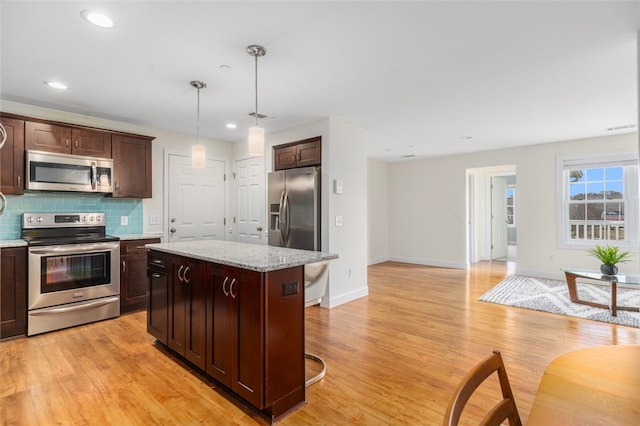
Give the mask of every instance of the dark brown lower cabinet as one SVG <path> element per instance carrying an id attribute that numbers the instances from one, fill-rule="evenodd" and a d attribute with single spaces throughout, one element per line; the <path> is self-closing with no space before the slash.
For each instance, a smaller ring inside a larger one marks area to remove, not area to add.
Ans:
<path id="1" fill-rule="evenodd" d="M 163 254 L 155 252 L 148 252 L 148 287 L 147 310 L 147 332 L 155 337 L 160 342 L 167 346 L 168 343 L 168 296 L 169 292 L 168 287 L 167 257 Z"/>
<path id="2" fill-rule="evenodd" d="M 205 268 L 205 263 L 197 260 L 172 255 L 168 260 L 168 288 L 169 292 L 168 315 L 168 346 L 173 350 L 201 369 L 205 370 L 205 342 L 206 338 L 205 327 L 206 316 L 205 311 L 206 300 L 204 276 Z"/>
<path id="3" fill-rule="evenodd" d="M 120 252 L 120 298 L 121 312 L 131 311 L 146 308 L 148 295 L 147 280 L 147 250 L 144 244 L 159 243 L 161 239 L 144 239 L 140 240 L 125 240 L 121 241 Z"/>
<path id="4" fill-rule="evenodd" d="M 26 305 L 27 301 L 26 296 L 26 247 L 18 247 L 16 248 L 2 248 L 0 251 L 0 339 L 23 335 L 26 333 Z"/>
<path id="5" fill-rule="evenodd" d="M 304 349 L 304 270 L 302 266 L 267 272 L 257 272 L 153 251 L 149 252 L 149 296 L 148 330 L 161 342 L 266 416 L 274 420 L 305 402 Z M 162 328 L 161 300 L 163 288 L 168 288 L 167 298 L 168 338 L 164 342 L 158 330 Z M 161 273 L 162 269 L 153 269 L 153 262 L 162 263 L 166 258 L 166 276 Z"/>

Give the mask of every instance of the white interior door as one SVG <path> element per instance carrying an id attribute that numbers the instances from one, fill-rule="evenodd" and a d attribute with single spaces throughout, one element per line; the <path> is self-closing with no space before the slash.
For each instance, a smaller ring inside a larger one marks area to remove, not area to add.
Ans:
<path id="1" fill-rule="evenodd" d="M 264 220 L 265 198 L 264 181 L 265 183 L 264 160 L 263 156 L 236 161 L 235 174 L 236 200 L 235 233 L 237 242 L 260 244 L 265 243 L 265 227 Z"/>
<path id="2" fill-rule="evenodd" d="M 225 162 L 207 159 L 204 168 L 195 168 L 191 166 L 191 157 L 177 154 L 168 154 L 168 214 L 169 242 L 209 239 L 224 239 L 225 197 L 225 189 L 224 180 Z"/>
<path id="3" fill-rule="evenodd" d="M 491 178 L 491 221 L 492 243 L 492 259 L 507 257 L 507 220 L 506 193 L 507 183 L 505 177 L 494 177 Z"/>

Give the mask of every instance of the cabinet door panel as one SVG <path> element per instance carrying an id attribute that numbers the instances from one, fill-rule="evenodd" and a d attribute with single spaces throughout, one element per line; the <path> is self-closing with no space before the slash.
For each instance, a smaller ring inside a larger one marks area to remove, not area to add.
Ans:
<path id="1" fill-rule="evenodd" d="M 114 198 L 152 198 L 152 175 L 151 152 L 151 141 L 147 140 L 120 135 L 112 135 L 112 154 L 114 162 L 114 190 L 112 194 Z"/>
<path id="2" fill-rule="evenodd" d="M 263 303 L 264 297 L 260 274 L 239 270 L 234 285 L 230 290 L 235 304 L 235 313 L 233 317 L 238 326 L 237 333 L 237 350 L 234 361 L 237 367 L 232 382 L 232 390 L 257 407 L 264 408 L 263 391 L 264 370 L 262 361 L 264 357 L 263 320 L 264 316 Z"/>
<path id="3" fill-rule="evenodd" d="M 26 248 L 5 248 L 0 251 L 0 324 L 0 338 L 5 338 L 25 334 L 26 330 Z"/>
<path id="4" fill-rule="evenodd" d="M 206 288 L 204 280 L 205 275 L 204 270 L 205 265 L 201 262 L 191 261 L 187 263 L 189 268 L 185 273 L 185 281 L 190 290 L 188 296 L 190 297 L 184 302 L 187 304 L 186 315 L 186 358 L 195 365 L 204 370 L 205 366 L 206 330 Z"/>
<path id="5" fill-rule="evenodd" d="M 24 184 L 24 167 L 25 163 L 24 154 L 25 149 L 24 138 L 24 121 L 0 116 L 0 120 L 5 128 L 7 135 L 6 142 L 0 153 L 1 158 L 0 169 L 0 191 L 6 195 L 19 195 L 23 194 Z"/>
<path id="6" fill-rule="evenodd" d="M 169 261 L 169 307 L 168 312 L 169 316 L 168 325 L 168 346 L 181 355 L 185 357 L 186 335 L 186 304 L 185 302 L 188 298 L 189 289 L 183 280 L 183 275 L 185 266 L 181 258 L 171 258 Z"/>
<path id="7" fill-rule="evenodd" d="M 102 132 L 83 129 L 72 129 L 72 154 L 104 158 L 112 158 L 111 138 L 111 134 L 106 132 Z"/>
<path id="8" fill-rule="evenodd" d="M 284 147 L 274 147 L 274 164 L 275 162 L 274 170 L 281 170 L 296 167 L 297 165 L 297 152 L 295 146 L 288 146 Z"/>
<path id="9" fill-rule="evenodd" d="M 231 383 L 231 349 L 235 342 L 231 328 L 233 324 L 231 317 L 230 300 L 228 293 L 230 280 L 224 270 L 214 264 L 208 264 L 207 297 L 207 359 L 206 372 L 214 378 L 229 387 Z"/>
<path id="10" fill-rule="evenodd" d="M 71 128 L 67 127 L 50 124 L 26 121 L 25 126 L 25 148 L 28 150 L 37 150 L 60 153 L 71 154 Z"/>
<path id="11" fill-rule="evenodd" d="M 162 343 L 168 345 L 168 283 L 167 274 L 158 272 L 150 271 L 148 280 L 149 284 L 149 293 L 147 313 L 147 332 L 151 334 L 155 337 Z"/>
<path id="12" fill-rule="evenodd" d="M 297 166 L 300 167 L 320 165 L 321 163 L 321 143 L 319 139 L 311 142 L 301 144 L 297 145 L 298 157 Z"/>

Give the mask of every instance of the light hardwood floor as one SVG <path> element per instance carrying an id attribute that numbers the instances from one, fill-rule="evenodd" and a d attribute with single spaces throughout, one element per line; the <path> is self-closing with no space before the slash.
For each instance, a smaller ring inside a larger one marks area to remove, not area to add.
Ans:
<path id="1" fill-rule="evenodd" d="M 389 262 L 369 267 L 369 296 L 330 310 L 315 307 L 306 309 L 306 349 L 323 357 L 328 363 L 327 377 L 307 390 L 307 405 L 282 420 L 281 425 L 382 425 L 386 424 L 441 425 L 445 407 L 454 388 L 465 372 L 494 349 L 502 352 L 522 418 L 526 421 L 545 366 L 557 356 L 570 350 L 597 345 L 639 343 L 639 329 L 501 306 L 477 301 L 478 297 L 504 278 L 508 271 L 505 263 L 480 263 L 469 271 L 427 267 Z M 0 423 L 20 425 L 189 425 L 194 424 L 253 425 L 267 423 L 240 404 L 228 400 L 210 383 L 181 367 L 155 346 L 145 327 L 146 312 L 123 315 L 117 319 L 0 343 Z M 472 425 L 497 389 L 496 383 L 489 383 L 473 398 L 465 421 Z"/>

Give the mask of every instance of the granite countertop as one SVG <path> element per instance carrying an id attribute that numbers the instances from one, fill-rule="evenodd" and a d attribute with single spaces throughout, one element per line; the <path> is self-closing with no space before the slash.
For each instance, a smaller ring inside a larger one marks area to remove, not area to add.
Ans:
<path id="1" fill-rule="evenodd" d="M 13 240 L 0 240 L 0 248 L 4 248 L 21 247 L 27 246 L 27 242 L 21 239 L 17 239 Z"/>
<path id="2" fill-rule="evenodd" d="M 152 250 L 173 254 L 260 272 L 265 272 L 303 265 L 338 258 L 338 254 L 284 248 L 265 245 L 258 245 L 216 240 L 203 240 L 199 241 L 188 241 L 169 243 L 149 244 L 145 245 Z"/>

